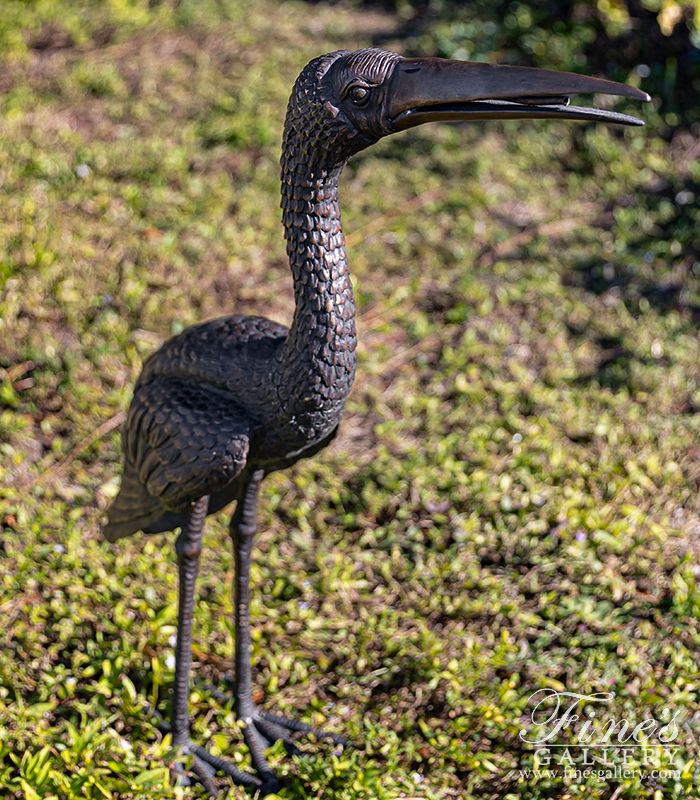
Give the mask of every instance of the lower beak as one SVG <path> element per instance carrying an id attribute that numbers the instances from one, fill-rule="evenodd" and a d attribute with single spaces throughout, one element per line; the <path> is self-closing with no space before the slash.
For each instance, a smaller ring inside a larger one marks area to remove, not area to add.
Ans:
<path id="1" fill-rule="evenodd" d="M 538 118 L 556 118 L 572 120 L 590 120 L 631 125 L 644 125 L 641 120 L 625 114 L 595 108 L 569 105 L 571 95 L 582 93 L 597 93 L 627 97 L 649 102 L 649 95 L 634 87 L 606 80 L 569 73 L 522 67 L 498 66 L 433 58 L 429 59 L 405 59 L 396 64 L 388 89 L 388 111 L 391 129 L 399 131 L 432 121 Z"/>

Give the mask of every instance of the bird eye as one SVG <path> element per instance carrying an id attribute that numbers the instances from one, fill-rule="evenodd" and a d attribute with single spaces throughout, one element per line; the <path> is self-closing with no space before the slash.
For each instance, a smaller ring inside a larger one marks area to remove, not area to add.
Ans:
<path id="1" fill-rule="evenodd" d="M 357 105 L 364 105 L 369 98 L 369 89 L 361 85 L 353 85 L 348 92 L 348 96 L 353 103 Z"/>

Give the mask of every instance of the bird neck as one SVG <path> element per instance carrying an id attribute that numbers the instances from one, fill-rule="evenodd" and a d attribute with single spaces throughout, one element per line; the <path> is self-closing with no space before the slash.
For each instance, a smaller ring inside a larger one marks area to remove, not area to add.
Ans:
<path id="1" fill-rule="evenodd" d="M 343 164 L 322 165 L 309 163 L 309 154 L 300 152 L 295 147 L 285 147 L 282 162 L 282 207 L 287 251 L 294 282 L 295 311 L 287 342 L 281 355 L 285 387 L 280 393 L 287 410 L 312 437 L 336 425 L 354 378 L 356 361 L 355 307 L 342 229 L 338 193 L 338 183 Z"/>

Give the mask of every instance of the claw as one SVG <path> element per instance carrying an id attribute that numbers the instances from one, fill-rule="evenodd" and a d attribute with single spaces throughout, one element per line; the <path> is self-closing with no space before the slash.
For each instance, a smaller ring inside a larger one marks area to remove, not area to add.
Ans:
<path id="1" fill-rule="evenodd" d="M 188 746 L 183 749 L 183 755 L 193 754 L 192 768 L 188 771 L 182 763 L 176 763 L 170 767 L 171 774 L 175 780 L 177 786 L 190 787 L 196 782 L 201 784 L 210 797 L 218 797 L 219 792 L 212 780 L 216 774 L 216 770 L 199 758 L 194 753 L 195 746 Z M 188 772 L 195 776 L 194 780 Z"/>
<path id="2" fill-rule="evenodd" d="M 301 752 L 291 738 L 293 734 L 310 734 L 320 740 L 324 739 L 350 747 L 356 746 L 343 736 L 318 729 L 305 723 L 260 709 L 253 704 L 254 711 L 252 716 L 246 720 L 243 734 L 258 775 L 252 775 L 239 769 L 228 761 L 210 753 L 203 747 L 190 741 L 181 748 L 181 756 L 191 755 L 194 759 L 188 771 L 182 763 L 171 764 L 171 773 L 178 786 L 190 786 L 200 783 L 211 798 L 220 795 L 212 779 L 219 773 L 226 775 L 237 785 L 257 789 L 261 797 L 278 792 L 284 785 L 271 768 L 263 752 L 277 741 L 282 741 L 287 752 L 293 755 Z M 225 706 L 231 703 L 232 698 L 208 682 L 195 679 L 196 684 L 207 691 L 220 703 Z M 147 704 L 147 711 L 163 734 L 171 732 L 171 724 L 154 708 Z M 235 690 L 235 682 L 227 676 L 226 683 Z"/>
<path id="3" fill-rule="evenodd" d="M 270 723 L 268 730 L 281 729 L 283 735 L 285 730 L 292 733 L 311 734 L 318 740 L 328 739 L 334 743 L 349 747 L 356 748 L 355 744 L 344 736 L 319 729 L 298 720 L 281 716 L 256 707 L 256 716 L 254 720 L 256 727 L 261 728 L 261 723 Z M 216 687 L 208 683 L 198 681 L 198 685 L 208 690 L 216 700 L 223 705 L 230 703 L 230 698 Z M 224 676 L 224 681 L 232 693 L 236 693 L 236 683 L 234 678 L 228 674 Z M 270 743 L 271 746 L 278 739 L 284 742 L 290 741 L 287 736 L 276 734 Z M 268 738 L 266 732 L 262 729 L 261 733 Z"/>

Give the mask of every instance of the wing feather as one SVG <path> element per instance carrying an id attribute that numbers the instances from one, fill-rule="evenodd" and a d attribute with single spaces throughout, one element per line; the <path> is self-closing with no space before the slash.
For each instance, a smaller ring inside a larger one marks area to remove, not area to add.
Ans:
<path id="1" fill-rule="evenodd" d="M 197 499 L 225 487 L 232 482 L 245 466 L 255 422 L 245 408 L 225 391 L 177 379 L 156 380 L 137 385 L 123 432 L 125 463 L 121 489 L 110 511 L 105 536 L 112 541 L 139 530 L 155 526 L 164 515 L 173 518 L 168 512 L 180 512 Z"/>

